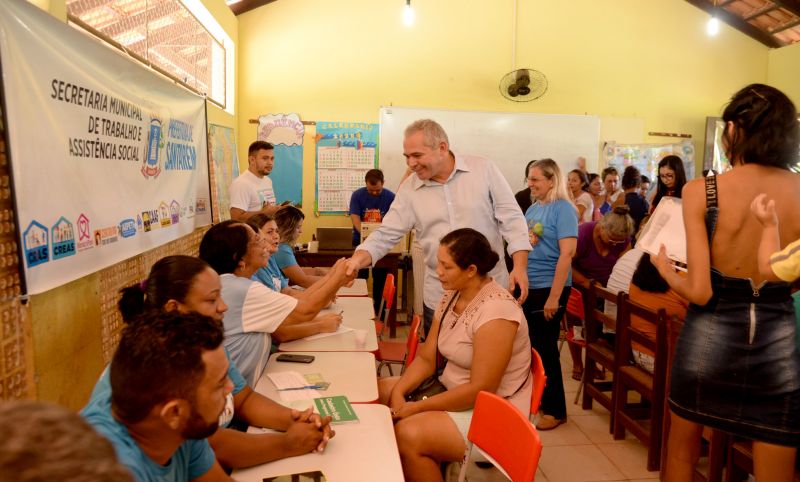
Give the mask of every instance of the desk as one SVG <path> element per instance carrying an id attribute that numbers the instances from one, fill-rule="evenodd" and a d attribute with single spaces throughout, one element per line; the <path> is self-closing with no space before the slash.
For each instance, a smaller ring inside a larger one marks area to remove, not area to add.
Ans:
<path id="1" fill-rule="evenodd" d="M 309 253 L 305 250 L 295 251 L 295 256 L 298 262 L 299 266 L 333 266 L 338 259 L 344 257 L 351 257 L 354 251 L 352 248 L 348 250 L 321 250 L 316 253 Z M 389 273 L 393 274 L 397 284 L 398 276 L 398 269 L 404 269 L 404 276 L 408 276 L 410 263 L 406 260 L 407 256 L 401 253 L 393 253 L 388 253 L 376 263 L 376 267 L 388 268 Z M 397 299 L 395 299 L 390 310 L 389 310 L 387 323 L 390 329 L 390 337 L 394 338 L 396 336 L 397 316 Z M 377 287 L 377 289 L 382 289 L 382 287 Z"/>
<path id="2" fill-rule="evenodd" d="M 239 482 L 262 482 L 263 478 L 293 473 L 321 470 L 330 482 L 403 482 L 403 474 L 389 409 L 385 406 L 373 404 L 358 404 L 353 406 L 359 418 L 359 423 L 341 424 L 334 426 L 336 434 L 321 455 L 313 453 L 288 458 L 233 472 L 232 477 Z M 263 430 L 251 428 L 247 432 L 259 432 Z"/>
<path id="3" fill-rule="evenodd" d="M 309 352 L 304 354 L 313 355 L 316 359 L 311 363 L 295 363 L 275 361 L 279 354 L 274 354 L 270 357 L 265 370 L 255 387 L 255 391 L 266 396 L 279 403 L 302 410 L 314 405 L 312 400 L 302 400 L 291 402 L 282 401 L 279 393 L 266 375 L 284 371 L 294 371 L 304 375 L 319 373 L 330 385 L 328 389 L 320 392 L 321 396 L 346 395 L 351 403 L 375 403 L 378 399 L 377 379 L 375 367 L 375 358 L 372 353 L 356 352 Z"/>
<path id="4" fill-rule="evenodd" d="M 278 346 L 279 351 L 342 352 L 376 352 L 378 348 L 374 320 L 374 312 L 371 298 L 365 297 L 343 297 L 337 299 L 336 303 L 320 311 L 320 314 L 343 312 L 343 325 L 351 328 L 365 330 L 367 334 L 366 343 L 361 348 L 357 345 L 354 332 L 349 332 L 312 340 L 301 339 L 282 343 Z"/>
<path id="5" fill-rule="evenodd" d="M 339 297 L 365 297 L 369 296 L 367 284 L 367 280 L 365 279 L 356 278 L 353 282 L 352 286 L 348 287 L 346 286 L 342 287 L 337 291 L 336 295 Z"/>

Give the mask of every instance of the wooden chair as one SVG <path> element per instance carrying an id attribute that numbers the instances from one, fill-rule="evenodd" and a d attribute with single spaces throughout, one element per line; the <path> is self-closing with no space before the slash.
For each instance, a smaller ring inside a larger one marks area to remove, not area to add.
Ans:
<path id="1" fill-rule="evenodd" d="M 540 406 L 547 379 L 543 365 L 542 359 L 536 350 L 532 348 L 531 367 L 531 374 L 533 377 L 533 386 L 531 400 L 530 415 L 537 415 Z"/>
<path id="2" fill-rule="evenodd" d="M 729 443 L 727 445 L 727 463 L 725 473 L 725 482 L 746 482 L 750 474 L 754 473 L 752 441 L 735 437 L 729 437 Z M 797 460 L 795 469 L 794 482 L 800 481 L 800 460 Z"/>
<path id="3" fill-rule="evenodd" d="M 613 382 L 616 378 L 617 363 L 615 348 L 605 339 L 601 337 L 602 327 L 606 327 L 612 330 L 616 330 L 616 319 L 606 314 L 596 306 L 599 299 L 615 302 L 619 308 L 628 295 L 623 292 L 615 293 L 607 289 L 595 281 L 592 281 L 585 301 L 586 309 L 586 326 L 584 332 L 586 344 L 583 380 L 582 379 L 583 391 L 582 409 L 591 409 L 593 400 L 598 402 L 610 411 L 610 421 L 609 432 L 613 432 L 614 414 L 614 405 Z M 600 380 L 595 380 L 596 363 L 612 374 L 612 381 Z"/>
<path id="4" fill-rule="evenodd" d="M 393 274 L 389 273 L 386 277 L 381 300 L 376 314 L 375 323 L 376 333 L 379 340 L 381 340 L 386 329 L 388 315 L 394 302 L 396 289 L 395 278 Z"/>
<path id="5" fill-rule="evenodd" d="M 703 444 L 701 448 L 701 455 L 708 457 L 707 470 L 704 474 L 698 470 L 695 471 L 693 481 L 698 482 L 722 482 L 727 448 L 730 436 L 722 431 L 711 429 L 706 429 L 703 435 Z M 665 384 L 668 392 L 670 373 L 677 341 L 684 324 L 683 320 L 674 315 L 667 318 L 667 350 L 668 358 Z M 660 475 L 660 480 L 665 480 L 666 472 L 667 446 L 670 424 L 670 412 L 668 404 L 665 400 L 663 412 L 661 459 L 662 463 Z"/>
<path id="6" fill-rule="evenodd" d="M 616 357 L 618 361 L 614 385 L 614 439 L 624 439 L 626 430 L 634 434 L 648 449 L 647 468 L 650 472 L 659 470 L 661 461 L 661 451 L 664 410 L 666 399 L 666 376 L 668 359 L 667 348 L 667 324 L 665 311 L 661 308 L 656 312 L 626 297 L 618 308 L 616 339 Z M 650 373 L 636 364 L 632 352 L 632 342 L 636 342 L 654 353 L 654 371 Z M 632 317 L 654 325 L 656 335 L 655 341 L 631 325 Z M 630 403 L 627 398 L 630 391 L 640 394 L 641 402 Z"/>
<path id="7" fill-rule="evenodd" d="M 468 444 L 458 481 L 463 482 L 466 478 L 466 472 L 471 451 L 473 445 L 508 478 L 514 482 L 529 482 L 534 480 L 542 448 L 542 444 L 534 425 L 507 400 L 493 393 L 481 391 L 477 397 L 471 422 L 467 437 Z"/>
<path id="8" fill-rule="evenodd" d="M 398 364 L 402 365 L 401 374 L 414 359 L 419 343 L 419 335 L 421 320 L 420 315 L 414 315 L 408 336 L 406 342 L 398 341 L 390 341 L 378 340 L 378 354 L 377 359 L 380 361 L 377 370 L 377 375 L 380 376 L 382 368 L 385 366 L 389 368 L 390 376 L 393 375 L 392 364 Z"/>

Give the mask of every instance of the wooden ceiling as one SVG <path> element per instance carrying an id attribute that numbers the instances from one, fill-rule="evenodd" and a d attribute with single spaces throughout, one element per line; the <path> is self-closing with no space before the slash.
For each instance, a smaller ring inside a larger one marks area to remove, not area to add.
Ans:
<path id="1" fill-rule="evenodd" d="M 242 0 L 238 1 L 232 0 L 226 0 L 227 4 L 234 14 L 234 15 L 238 15 L 276 1 L 277 0 Z"/>
<path id="2" fill-rule="evenodd" d="M 777 48 L 792 44 L 800 41 L 800 0 L 685 0 L 691 4 L 715 16 L 721 21 L 742 32 L 765 45 L 772 48 Z"/>

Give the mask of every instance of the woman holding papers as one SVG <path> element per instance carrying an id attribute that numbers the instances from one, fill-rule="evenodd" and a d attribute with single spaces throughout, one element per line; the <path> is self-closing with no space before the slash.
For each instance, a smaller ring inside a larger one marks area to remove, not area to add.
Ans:
<path id="1" fill-rule="evenodd" d="M 466 438 L 477 393 L 483 390 L 505 397 L 527 416 L 529 412 L 532 383 L 530 374 L 531 352 L 526 325 L 522 311 L 512 295 L 488 275 L 499 259 L 499 255 L 492 250 L 486 237 L 471 228 L 462 228 L 449 233 L 441 241 L 438 252 L 437 272 L 445 292 L 436 312 L 427 340 L 402 376 L 380 379 L 379 386 L 381 402 L 389 406 L 396 421 L 395 431 L 406 481 L 441 481 L 440 462 L 462 460 L 466 448 Z M 447 390 L 418 401 L 407 401 L 405 397 L 437 372 L 439 353 L 448 361 L 438 378 Z"/>
<path id="2" fill-rule="evenodd" d="M 324 278 L 322 284 L 307 297 L 299 299 L 273 291 L 257 281 L 251 279 L 255 272 L 266 265 L 268 257 L 264 240 L 247 224 L 234 221 L 225 221 L 212 227 L 204 236 L 200 245 L 200 258 L 207 262 L 221 277 L 222 295 L 229 307 L 223 318 L 225 333 L 225 346 L 237 367 L 250 385 L 257 382 L 268 359 L 272 335 L 279 341 L 287 341 L 301 338 L 319 333 L 336 331 L 342 320 L 339 314 L 328 314 L 317 317 L 319 311 L 331 301 L 339 288 L 351 280 L 346 275 L 343 260 L 339 261 Z"/>
<path id="3" fill-rule="evenodd" d="M 796 320 L 788 283 L 765 282 L 757 262 L 761 226 L 749 206 L 759 192 L 773 197 L 781 228 L 781 247 L 800 236 L 800 218 L 795 212 L 800 203 L 800 177 L 788 169 L 797 162 L 800 133 L 796 108 L 783 93 L 767 85 L 751 84 L 735 94 L 723 112 L 725 128 L 721 141 L 733 167 L 729 172 L 688 182 L 682 192 L 687 251 L 688 277 L 680 277 L 671 267 L 663 245 L 655 263 L 661 275 L 677 293 L 691 301 L 684 328 L 676 345 L 669 397 L 672 419 L 666 467 L 668 481 L 690 480 L 698 457 L 701 432 L 704 425 L 754 440 L 753 453 L 756 480 L 776 482 L 793 480 L 796 448 L 800 442 L 800 356 L 796 341 Z"/>
<path id="4" fill-rule="evenodd" d="M 323 419 L 309 410 L 301 413 L 287 408 L 253 391 L 233 363 L 229 363 L 228 376 L 234 384 L 234 391 L 228 395 L 224 412 L 220 416 L 220 428 L 208 439 L 220 463 L 227 468 L 241 468 L 259 464 L 282 458 L 324 449 L 328 440 L 333 434 L 329 426 L 329 418 Z M 228 308 L 221 296 L 220 276 L 203 260 L 187 256 L 170 256 L 160 260 L 154 264 L 146 280 L 122 290 L 119 308 L 125 323 L 134 323 L 138 315 L 147 310 L 159 310 L 198 313 L 220 321 Z M 233 419 L 245 424 L 275 429 L 284 432 L 269 434 L 249 434 L 227 428 Z M 107 369 L 101 377 L 95 390 L 103 389 L 110 390 Z"/>

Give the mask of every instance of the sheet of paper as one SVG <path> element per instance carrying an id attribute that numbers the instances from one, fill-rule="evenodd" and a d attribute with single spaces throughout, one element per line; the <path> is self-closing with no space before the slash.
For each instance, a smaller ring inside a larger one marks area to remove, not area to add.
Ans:
<path id="1" fill-rule="evenodd" d="M 661 244 L 665 246 L 668 258 L 685 264 L 687 257 L 686 250 L 686 237 L 682 213 L 682 204 L 681 199 L 670 197 L 663 197 L 652 215 L 635 246 L 654 256 L 658 255 Z"/>
<path id="2" fill-rule="evenodd" d="M 337 330 L 338 331 L 326 333 L 321 333 L 313 335 L 303 338 L 305 340 L 314 340 L 323 338 L 342 334 L 354 331 L 354 329 L 343 325 L 340 325 Z"/>
<path id="3" fill-rule="evenodd" d="M 294 371 L 283 371 L 279 372 L 269 373 L 267 375 L 270 380 L 278 390 L 283 390 L 291 388 L 300 388 L 308 385 L 305 377 L 298 372 Z"/>
<path id="4" fill-rule="evenodd" d="M 309 400 L 324 396 L 320 391 L 313 389 L 301 389 L 299 390 L 290 390 L 280 391 L 279 394 L 282 401 L 290 402 L 302 400 Z"/>

